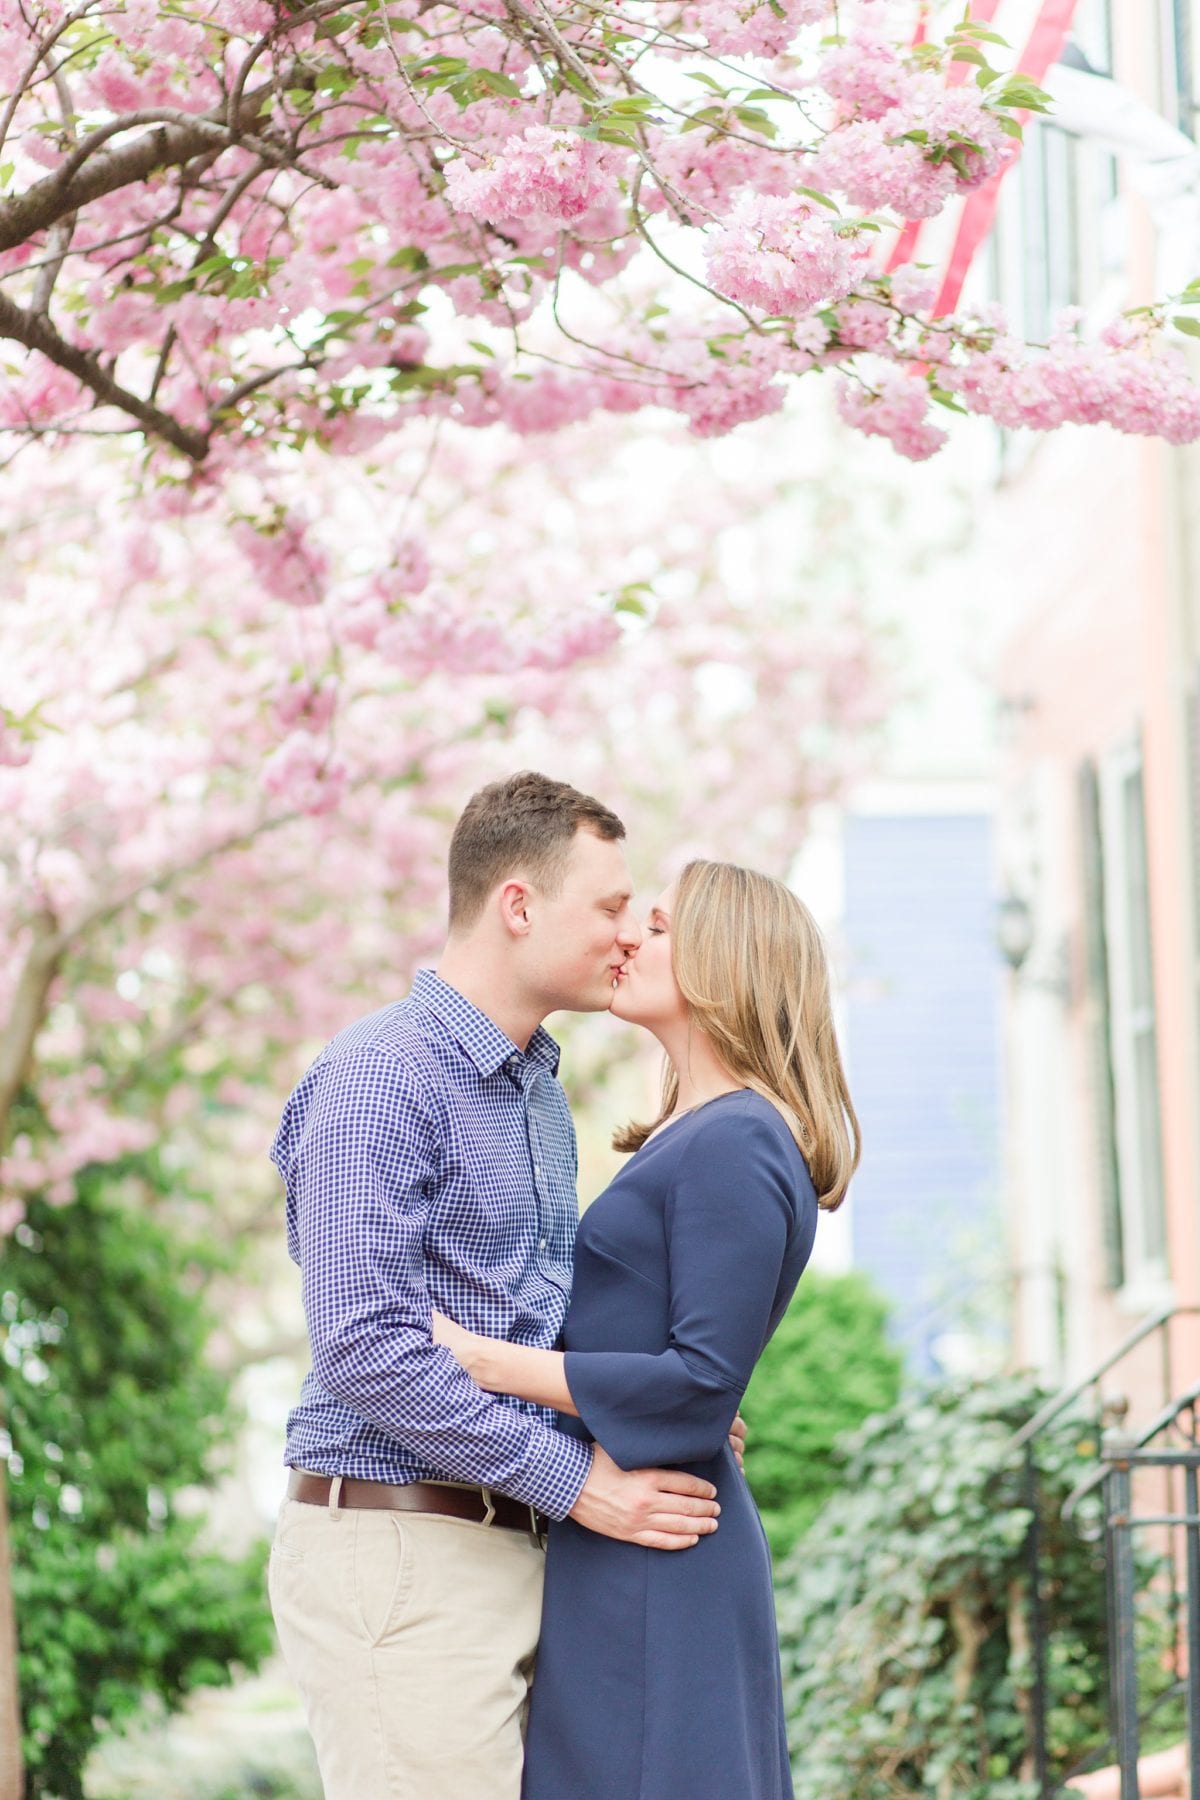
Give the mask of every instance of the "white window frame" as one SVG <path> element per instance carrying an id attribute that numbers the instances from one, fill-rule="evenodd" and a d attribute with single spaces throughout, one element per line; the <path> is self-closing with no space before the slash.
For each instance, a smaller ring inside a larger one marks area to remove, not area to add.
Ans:
<path id="1" fill-rule="evenodd" d="M 1159 31 L 1159 59 L 1161 74 L 1161 111 L 1192 138 L 1200 137 L 1200 0 L 1160 0 L 1158 17 Z M 1188 65 L 1181 68 L 1180 48 Z"/>
<path id="2" fill-rule="evenodd" d="M 1105 906 L 1110 995 L 1111 1044 L 1125 1277 L 1119 1300 L 1132 1310 L 1147 1310 L 1169 1297 L 1169 1270 L 1166 1240 L 1165 1198 L 1162 1187 L 1161 1116 L 1157 1067 L 1154 1072 L 1155 1115 L 1144 1116 L 1138 1081 L 1138 1044 L 1148 1037 L 1158 1047 L 1152 975 L 1149 1001 L 1139 1001 L 1134 990 L 1133 897 L 1125 805 L 1127 783 L 1142 778 L 1141 747 L 1136 741 L 1120 747 L 1101 760 L 1099 767 L 1101 825 L 1105 874 Z M 1147 1192 L 1146 1169 L 1157 1170 L 1157 1192 Z"/>

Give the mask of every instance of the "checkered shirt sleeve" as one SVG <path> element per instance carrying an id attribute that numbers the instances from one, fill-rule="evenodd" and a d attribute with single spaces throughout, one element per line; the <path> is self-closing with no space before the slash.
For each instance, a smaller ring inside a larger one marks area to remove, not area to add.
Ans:
<path id="1" fill-rule="evenodd" d="M 429 1244 L 437 1239 L 430 1213 L 445 1194 L 453 1144 L 447 1142 L 447 1093 L 436 1093 L 423 1067 L 368 1036 L 321 1058 L 293 1099 L 303 1094 L 293 1119 L 286 1114 L 273 1154 L 286 1177 L 312 1355 L 306 1396 L 318 1391 L 324 1404 L 339 1403 L 359 1439 L 384 1433 L 382 1461 L 325 1461 L 324 1472 L 368 1473 L 387 1480 L 439 1477 L 492 1487 L 560 1519 L 571 1509 L 590 1469 L 591 1449 L 554 1427 L 545 1412 L 482 1392 L 446 1349 L 431 1342 L 432 1309 L 450 1310 L 443 1281 L 431 1296 Z M 487 1249 L 476 1209 L 465 1206 L 451 1217 L 465 1266 L 457 1271 L 457 1284 L 470 1286 L 471 1262 Z M 455 1314 L 474 1329 L 489 1329 L 489 1322 L 454 1304 Z M 529 1130 L 538 1143 L 537 1102 L 531 1094 Z M 551 1072 L 538 1069 L 529 1085 L 555 1081 Z M 387 1439 L 395 1441 L 397 1465 L 387 1468 Z M 483 1169 L 492 1149 L 486 1142 L 476 1148 Z M 557 1335 L 558 1318 L 543 1333 Z"/>

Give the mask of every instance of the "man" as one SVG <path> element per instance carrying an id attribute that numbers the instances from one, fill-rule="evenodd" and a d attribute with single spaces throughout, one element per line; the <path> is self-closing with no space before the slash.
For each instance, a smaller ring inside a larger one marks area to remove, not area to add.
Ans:
<path id="1" fill-rule="evenodd" d="M 320 1055 L 289 1099 L 271 1154 L 286 1183 L 289 1251 L 300 1266 L 313 1363 L 290 1423 L 285 1460 L 293 1468 L 272 1552 L 269 1584 L 282 1650 L 303 1697 L 328 1800 L 518 1800 L 524 1711 L 539 1629 L 545 1514 L 639 1545 L 684 1550 L 716 1526 L 713 1486 L 680 1471 L 621 1471 L 602 1451 L 557 1431 L 552 1413 L 479 1390 L 430 1332 L 435 1307 L 474 1330 L 545 1348 L 557 1342 L 567 1306 L 577 1213 L 575 1136 L 544 1019 L 552 1010 L 605 1010 L 617 970 L 638 943 L 620 819 L 594 799 L 536 773 L 523 773 L 480 790 L 461 814 L 450 845 L 450 933 L 437 971 L 421 970 L 409 997 L 348 1027 Z"/>

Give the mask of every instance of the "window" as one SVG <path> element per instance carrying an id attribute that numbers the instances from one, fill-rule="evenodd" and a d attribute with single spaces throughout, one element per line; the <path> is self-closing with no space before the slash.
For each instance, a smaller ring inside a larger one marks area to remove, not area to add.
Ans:
<path id="1" fill-rule="evenodd" d="M 1101 807 L 1104 868 L 1104 925 L 1107 941 L 1111 1047 L 1124 1274 L 1134 1293 L 1165 1281 L 1167 1272 L 1159 1091 L 1143 787 L 1140 748 L 1108 757 L 1101 772 Z"/>
<path id="2" fill-rule="evenodd" d="M 1056 314 L 1079 301 L 1079 215 L 1077 185 L 1077 147 L 1073 139 L 1050 124 L 1028 131 L 1019 170 L 1021 185 L 1022 239 L 1023 243 L 1021 311 L 1025 335 L 1037 341 L 1045 341 Z"/>
<path id="3" fill-rule="evenodd" d="M 1124 1285 L 1125 1272 L 1112 1048 L 1112 1026 L 1105 902 L 1105 878 L 1099 781 L 1094 761 L 1082 764 L 1077 783 L 1082 871 L 1085 992 L 1084 1000 L 1088 1066 L 1106 1286 L 1114 1290 Z"/>
<path id="4" fill-rule="evenodd" d="M 1162 0 L 1161 37 L 1163 80 L 1163 111 L 1185 132 L 1194 138 L 1200 135 L 1200 0 Z"/>
<path id="5" fill-rule="evenodd" d="M 1091 68 L 1098 74 L 1111 74 L 1113 57 L 1111 0 L 1079 0 L 1071 24 L 1070 41 L 1081 51 Z"/>
<path id="6" fill-rule="evenodd" d="M 1186 701 L 1186 723 L 1188 742 L 1192 891 L 1192 926 L 1196 1005 L 1200 1013 L 1200 668 L 1193 672 L 1193 682 Z"/>

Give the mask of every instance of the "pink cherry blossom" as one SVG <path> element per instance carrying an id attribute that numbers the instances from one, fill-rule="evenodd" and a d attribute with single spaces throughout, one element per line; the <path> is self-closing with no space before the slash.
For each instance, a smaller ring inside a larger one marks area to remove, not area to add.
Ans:
<path id="1" fill-rule="evenodd" d="M 268 498 L 252 516 L 240 494 L 314 443 L 334 457 L 384 456 L 433 419 L 535 435 L 666 404 L 702 433 L 722 433 L 781 404 L 786 383 L 831 360 L 923 361 L 963 372 L 971 406 L 1143 431 L 1156 403 L 1172 440 L 1191 431 L 1192 404 L 1176 379 L 1140 356 L 1099 364 L 1051 349 L 1048 369 L 1020 345 L 980 368 L 991 341 L 970 318 L 931 326 L 923 284 L 897 274 L 890 293 L 865 265 L 871 213 L 931 219 L 1015 155 L 1011 114 L 990 86 L 954 82 L 940 14 L 915 48 L 907 9 L 866 0 L 688 0 L 673 8 L 626 4 L 619 14 L 581 1 L 437 8 L 396 0 L 390 36 L 363 29 L 356 7 L 320 19 L 259 0 L 229 0 L 219 18 L 127 0 L 111 13 L 81 0 L 77 43 L 48 82 L 38 34 L 64 10 L 0 0 L 3 65 L 34 72 L 12 97 L 10 184 L 0 198 L 0 273 L 18 315 L 0 398 L 0 433 L 19 444 L 55 432 L 128 433 L 148 449 L 140 486 L 176 483 L 191 503 L 220 495 L 254 576 L 230 594 L 231 621 L 267 595 L 300 610 L 328 598 L 328 539 L 306 518 L 275 520 Z M 118 186 L 44 179 L 140 135 L 166 155 Z M 157 143 L 158 120 L 129 121 L 140 110 L 196 121 L 195 140 Z M 1160 309 L 1138 338 L 1171 335 Z M 813 191 L 838 198 L 841 217 L 810 199 Z M 379 634 L 364 600 L 355 629 Z M 837 334 L 813 311 L 839 308 Z M 880 306 L 911 315 L 885 329 Z M 402 569 L 384 606 L 404 594 Z"/>
<path id="2" fill-rule="evenodd" d="M 907 89 L 909 72 L 896 43 L 875 25 L 864 20 L 834 49 L 825 56 L 817 73 L 821 85 L 838 103 L 843 116 L 855 116 L 866 119 L 880 119 L 898 105 Z"/>
<path id="3" fill-rule="evenodd" d="M 930 422 L 927 416 L 928 396 L 925 384 L 896 368 L 885 368 L 867 385 L 858 381 L 844 380 L 838 383 L 837 396 L 838 411 L 845 421 L 864 433 L 886 438 L 906 457 L 915 461 L 924 460 L 936 453 L 946 441 L 947 433 Z"/>
<path id="4" fill-rule="evenodd" d="M 306 522 L 293 513 L 273 520 L 263 530 L 247 522 L 235 527 L 235 541 L 267 592 L 291 606 L 302 607 L 318 605 L 324 596 L 324 580 L 328 567 L 328 556 L 314 541 Z"/>
<path id="5" fill-rule="evenodd" d="M 824 20 L 831 11 L 831 0 L 695 0 L 683 8 L 685 28 L 701 34 L 712 49 L 725 54 L 773 57 L 787 50 L 801 28 Z"/>
<path id="6" fill-rule="evenodd" d="M 482 432 L 442 419 L 381 466 L 374 452 L 334 457 L 314 441 L 222 487 L 153 489 L 131 519 L 127 497 L 140 455 L 120 445 L 35 447 L 9 470 L 10 557 L 1 604 L 7 732 L 20 720 L 21 761 L 0 767 L 0 930 L 12 953 L 0 962 L 0 1018 L 7 1024 L 36 919 L 48 910 L 72 943 L 30 1048 L 30 1083 L 44 1127 L 17 1134 L 5 1159 L 3 1227 L 12 1228 L 31 1193 L 68 1205 L 79 1170 L 161 1143 L 186 1166 L 258 1168 L 271 1112 L 306 1053 L 385 992 L 402 991 L 415 961 L 437 953 L 448 824 L 472 787 L 515 764 L 572 761 L 570 773 L 618 805 L 653 858 L 687 826 L 732 853 L 783 868 L 805 808 L 859 768 L 887 698 L 871 636 L 840 595 L 797 609 L 795 568 L 768 570 L 745 593 L 728 592 L 719 540 L 782 498 L 749 467 L 719 478 L 682 429 L 689 411 L 724 403 L 728 424 L 783 397 L 770 346 L 739 345 L 711 382 L 707 337 L 671 345 L 680 421 L 658 409 L 644 429 L 658 438 L 655 482 L 638 480 L 621 422 L 604 415 L 566 429 L 547 457 L 498 424 Z M 749 697 L 713 730 L 703 671 L 735 666 Z M 271 583 L 289 589 L 317 559 L 325 598 L 321 607 L 280 604 Z M 652 732 L 659 799 L 647 795 L 628 744 Z M 761 770 L 753 809 L 729 774 L 737 765 Z"/>
<path id="7" fill-rule="evenodd" d="M 347 776 L 344 763 L 322 752 L 313 742 L 307 730 L 300 730 L 282 742 L 263 764 L 262 780 L 264 791 L 270 796 L 280 800 L 291 810 L 318 816 L 333 811 L 343 799 Z"/>
<path id="8" fill-rule="evenodd" d="M 482 219 L 523 219 L 533 217 L 552 224 L 572 224 L 601 198 L 606 174 L 601 146 L 576 134 L 542 125 L 533 125 L 507 139 L 496 154 L 483 165 L 475 168 L 462 159 L 453 160 L 446 172 L 446 192 L 453 208 Z"/>
<path id="9" fill-rule="evenodd" d="M 735 300 L 773 314 L 802 313 L 849 292 L 864 269 L 869 249 L 864 239 L 821 206 L 801 196 L 756 196 L 743 199 L 723 226 L 705 243 L 708 272 L 715 289 Z"/>

